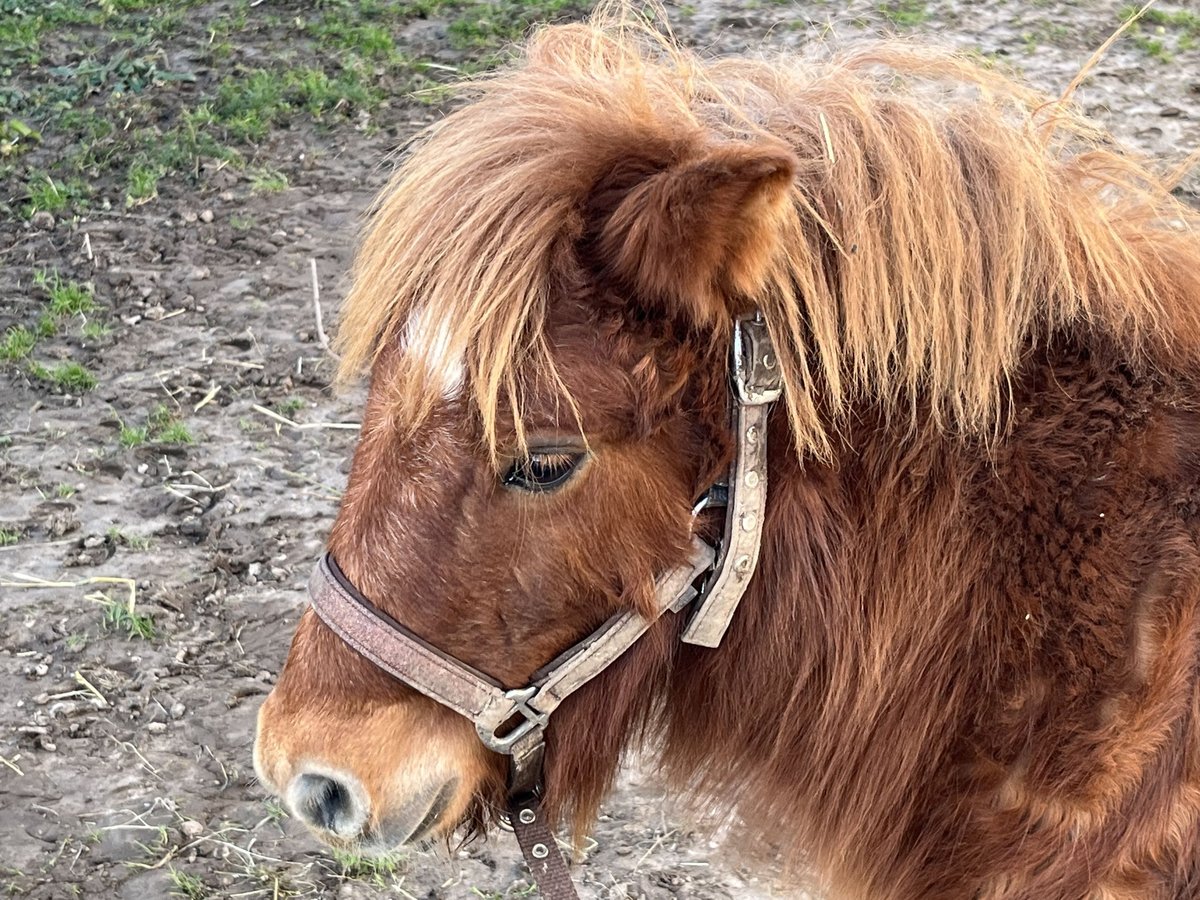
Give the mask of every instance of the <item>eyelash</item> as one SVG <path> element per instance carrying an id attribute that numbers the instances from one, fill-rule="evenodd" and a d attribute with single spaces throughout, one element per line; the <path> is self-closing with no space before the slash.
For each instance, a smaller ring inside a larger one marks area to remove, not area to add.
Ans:
<path id="1" fill-rule="evenodd" d="M 526 457 L 514 461 L 502 477 L 503 486 L 518 490 L 540 493 L 549 492 L 558 489 L 573 477 L 585 457 L 584 453 L 558 452 L 532 452 Z"/>

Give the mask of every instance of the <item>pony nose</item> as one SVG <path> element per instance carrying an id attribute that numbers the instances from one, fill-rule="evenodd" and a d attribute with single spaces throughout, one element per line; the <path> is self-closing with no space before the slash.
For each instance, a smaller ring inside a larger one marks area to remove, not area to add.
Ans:
<path id="1" fill-rule="evenodd" d="M 303 773 L 295 779 L 289 791 L 289 804 L 298 818 L 310 827 L 345 838 L 357 837 L 362 831 L 368 812 L 363 792 L 354 780 L 342 775 L 334 776 L 316 773 Z"/>

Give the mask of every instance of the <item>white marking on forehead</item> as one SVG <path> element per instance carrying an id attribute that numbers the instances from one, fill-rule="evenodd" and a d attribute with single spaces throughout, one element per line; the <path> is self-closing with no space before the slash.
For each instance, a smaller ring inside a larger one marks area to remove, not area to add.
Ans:
<path id="1" fill-rule="evenodd" d="M 450 329 L 445 319 L 438 316 L 426 306 L 413 312 L 404 328 L 402 344 L 405 353 L 415 355 L 420 359 L 433 382 L 439 386 L 443 397 L 448 400 L 457 399 L 461 394 L 465 384 L 466 362 L 462 353 L 452 351 L 450 344 Z"/>

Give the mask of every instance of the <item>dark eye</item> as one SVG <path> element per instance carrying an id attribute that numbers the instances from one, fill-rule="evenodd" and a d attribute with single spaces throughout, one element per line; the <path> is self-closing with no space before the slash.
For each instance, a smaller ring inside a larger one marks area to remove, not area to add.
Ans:
<path id="1" fill-rule="evenodd" d="M 570 479 L 584 459 L 585 454 L 572 452 L 532 452 L 526 457 L 515 461 L 505 473 L 502 480 L 505 487 L 534 492 L 547 492 L 557 489 Z"/>

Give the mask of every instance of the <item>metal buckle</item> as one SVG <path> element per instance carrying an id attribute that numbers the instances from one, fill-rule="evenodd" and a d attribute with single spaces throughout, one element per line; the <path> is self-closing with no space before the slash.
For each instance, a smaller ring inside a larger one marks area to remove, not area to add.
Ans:
<path id="1" fill-rule="evenodd" d="M 487 748 L 501 754 L 511 755 L 515 745 L 532 733 L 544 729 L 548 721 L 548 714 L 539 711 L 529 703 L 541 689 L 537 686 L 529 686 L 524 688 L 514 689 L 505 692 L 504 697 L 508 702 L 506 706 L 475 721 L 478 736 Z M 501 737 L 494 732 L 517 714 L 524 718 L 509 732 Z"/>
<path id="2" fill-rule="evenodd" d="M 760 311 L 736 319 L 734 331 L 732 371 L 735 390 L 739 402 L 748 405 L 760 405 L 778 400 L 782 391 L 782 381 L 779 363 L 765 320 Z"/>
<path id="3" fill-rule="evenodd" d="M 706 509 L 711 508 L 724 508 L 728 505 L 729 489 L 726 483 L 718 483 L 711 486 L 696 502 L 692 509 L 693 519 Z"/>

